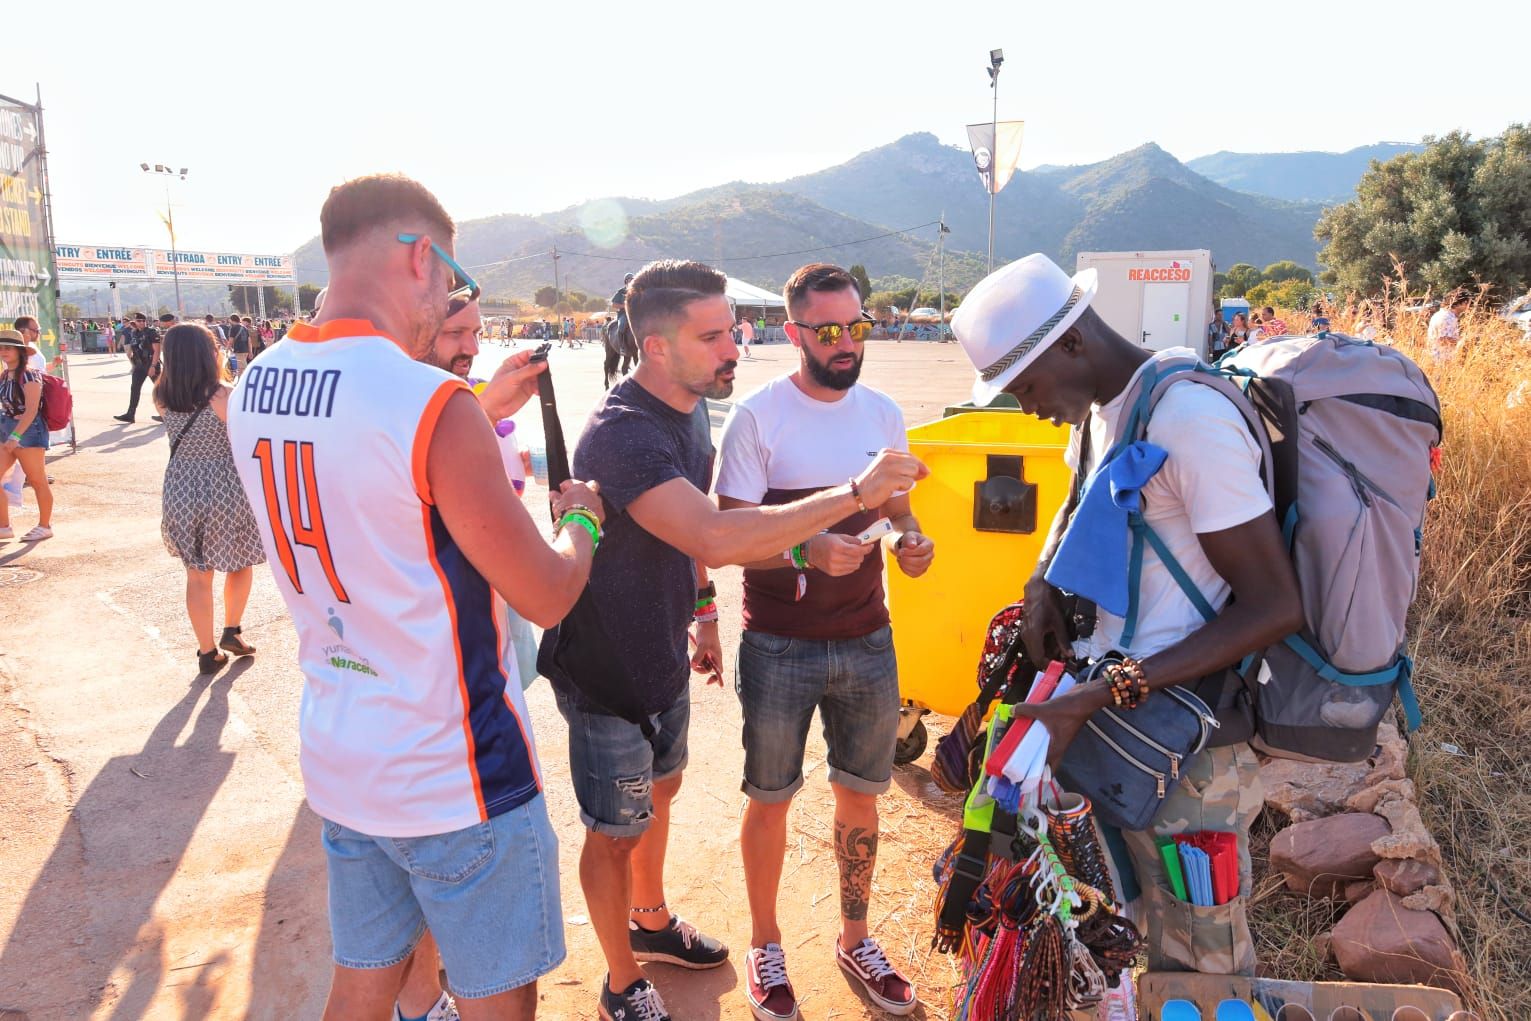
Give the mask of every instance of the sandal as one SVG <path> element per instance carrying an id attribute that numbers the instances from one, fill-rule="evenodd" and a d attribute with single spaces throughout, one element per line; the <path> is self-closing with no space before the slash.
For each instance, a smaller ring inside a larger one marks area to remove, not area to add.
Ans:
<path id="1" fill-rule="evenodd" d="M 53 531 L 50 527 L 39 525 L 33 528 L 20 538 L 20 542 L 27 543 L 39 542 L 53 537 Z"/>
<path id="2" fill-rule="evenodd" d="M 215 649 L 207 652 L 198 651 L 199 673 L 205 675 L 215 673 L 229 661 L 226 655 Z"/>
<path id="3" fill-rule="evenodd" d="M 242 628 L 236 627 L 224 627 L 218 647 L 223 649 L 237 657 L 252 656 L 257 652 L 256 648 L 246 642 L 240 637 Z"/>

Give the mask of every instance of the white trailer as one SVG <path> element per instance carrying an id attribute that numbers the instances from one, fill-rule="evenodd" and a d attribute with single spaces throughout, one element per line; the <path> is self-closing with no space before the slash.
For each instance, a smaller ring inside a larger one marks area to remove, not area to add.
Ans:
<path id="1" fill-rule="evenodd" d="M 1126 252 L 1082 252 L 1077 255 L 1076 268 L 1094 267 L 1098 274 L 1098 291 L 1092 306 L 1106 322 L 1125 337 L 1153 350 L 1190 346 L 1203 357 L 1207 356 L 1208 327 L 1214 316 L 1212 293 L 1214 269 L 1209 250 Z"/>

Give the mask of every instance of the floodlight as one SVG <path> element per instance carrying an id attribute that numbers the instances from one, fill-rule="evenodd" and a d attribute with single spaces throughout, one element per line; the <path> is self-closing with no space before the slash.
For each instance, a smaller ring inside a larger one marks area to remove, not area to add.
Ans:
<path id="1" fill-rule="evenodd" d="M 140 164 L 142 170 L 145 172 L 149 172 L 151 168 L 150 168 L 149 164 L 145 163 Z"/>
<path id="2" fill-rule="evenodd" d="M 997 69 L 1004 62 L 1003 49 L 994 49 L 990 51 L 990 61 L 992 66 Z"/>

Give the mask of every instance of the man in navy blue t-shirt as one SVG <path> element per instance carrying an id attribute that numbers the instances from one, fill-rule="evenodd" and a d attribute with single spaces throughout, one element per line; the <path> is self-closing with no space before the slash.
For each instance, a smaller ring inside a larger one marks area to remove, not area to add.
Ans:
<path id="1" fill-rule="evenodd" d="M 571 774 L 587 833 L 579 869 L 588 909 L 610 971 L 600 993 L 600 1016 L 669 1019 L 657 991 L 643 976 L 638 962 L 661 961 L 699 970 L 723 964 L 728 949 L 671 913 L 665 903 L 662 869 L 671 809 L 687 758 L 690 671 L 706 672 L 720 685 L 722 660 L 715 597 L 706 568 L 773 557 L 861 509 L 881 504 L 926 474 L 924 466 L 908 453 L 886 450 L 860 476 L 791 504 L 721 512 L 707 496 L 714 456 L 705 400 L 729 397 L 739 354 L 731 336 L 735 319 L 723 274 L 700 263 L 664 260 L 646 265 L 627 287 L 626 310 L 640 352 L 637 370 L 607 393 L 587 421 L 572 458 L 575 475 L 597 481 L 607 512 L 605 535 L 589 581 L 589 595 L 612 651 L 624 664 L 627 700 L 637 700 L 645 725 L 602 711 L 602 677 L 552 676 L 559 708 L 569 723 Z M 543 661 L 558 641 L 557 630 L 544 637 Z M 688 656 L 688 630 L 697 647 Z"/>

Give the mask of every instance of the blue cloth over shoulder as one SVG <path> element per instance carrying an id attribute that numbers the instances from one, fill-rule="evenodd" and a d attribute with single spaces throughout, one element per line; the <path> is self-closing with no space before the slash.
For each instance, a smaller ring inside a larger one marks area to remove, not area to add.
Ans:
<path id="1" fill-rule="evenodd" d="M 1159 471 L 1168 456 L 1164 449 L 1146 441 L 1137 441 L 1115 448 L 1091 475 L 1061 543 L 1044 577 L 1055 587 L 1087 598 L 1115 616 L 1125 616 L 1129 607 L 1129 513 L 1141 511 L 1141 488 Z"/>

